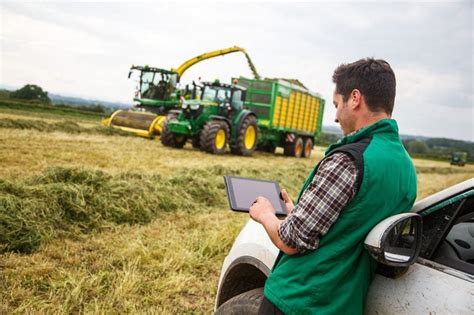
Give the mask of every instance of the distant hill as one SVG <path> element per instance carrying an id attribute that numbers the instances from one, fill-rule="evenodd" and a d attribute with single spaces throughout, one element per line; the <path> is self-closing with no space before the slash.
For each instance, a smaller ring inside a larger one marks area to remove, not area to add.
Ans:
<path id="1" fill-rule="evenodd" d="M 90 106 L 100 106 L 111 110 L 124 108 L 128 108 L 132 106 L 131 102 L 129 103 L 114 102 L 95 99 L 89 99 L 77 97 L 67 96 L 52 93 L 48 93 L 48 95 L 51 100 L 53 104 L 61 104 L 65 105 L 85 107 Z M 5 95 L 18 89 L 12 86 L 6 85 L 0 85 L 0 96 Z"/>
<path id="2" fill-rule="evenodd" d="M 50 98 L 53 104 L 60 104 L 84 106 L 95 106 L 100 105 L 104 107 L 112 109 L 127 108 L 131 107 L 131 103 L 129 104 L 117 102 L 113 102 L 94 99 L 87 99 L 76 97 L 65 96 L 57 94 L 53 94 L 49 93 L 48 95 Z"/>
<path id="3" fill-rule="evenodd" d="M 322 127 L 322 131 L 325 133 L 329 134 L 333 134 L 340 135 L 342 138 L 342 132 L 340 128 L 341 127 L 335 126 L 327 126 L 323 125 Z"/>

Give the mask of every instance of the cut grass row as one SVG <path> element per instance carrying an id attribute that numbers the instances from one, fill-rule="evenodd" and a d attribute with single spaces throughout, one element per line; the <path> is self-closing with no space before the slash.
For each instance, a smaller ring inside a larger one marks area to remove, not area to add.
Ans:
<path id="1" fill-rule="evenodd" d="M 264 171 L 269 179 L 281 176 L 280 172 L 267 169 L 263 169 L 211 166 L 201 169 L 178 171 L 168 178 L 157 174 L 146 174 L 135 172 L 126 172 L 112 176 L 98 170 L 58 167 L 48 168 L 40 175 L 18 181 L 0 179 L 0 252 L 11 251 L 28 253 L 38 249 L 42 245 L 53 239 L 63 237 L 74 238 L 78 236 L 108 229 L 121 224 L 142 224 L 149 223 L 163 213 L 184 210 L 193 213 L 197 208 L 216 207 L 226 208 L 226 200 L 222 175 L 227 174 L 257 176 Z M 305 175 L 305 168 L 296 167 L 292 169 L 296 179 Z M 293 187 L 297 182 L 287 182 L 285 187 Z"/>
<path id="2" fill-rule="evenodd" d="M 63 120 L 51 123 L 41 120 L 18 119 L 4 118 L 0 118 L 0 128 L 17 129 L 24 129 L 33 130 L 41 132 L 53 132 L 57 131 L 72 134 L 77 134 L 81 133 L 90 134 L 115 135 L 126 136 L 131 136 L 131 134 L 129 133 L 115 128 L 98 125 L 91 128 L 82 127 L 77 122 L 69 120 Z"/>
<path id="3" fill-rule="evenodd" d="M 28 253 L 38 249 L 42 245 L 55 238 L 66 237 L 72 238 L 82 235 L 105 230 L 121 224 L 147 224 L 163 213 L 185 210 L 191 213 L 199 208 L 216 207 L 226 208 L 226 201 L 222 176 L 229 174 L 253 177 L 263 177 L 278 181 L 291 192 L 295 192 L 307 173 L 306 169 L 298 165 L 285 169 L 286 173 L 291 172 L 292 176 L 284 176 L 281 170 L 269 168 L 235 167 L 225 167 L 217 165 L 189 170 L 179 170 L 170 176 L 132 172 L 127 172 L 111 175 L 99 170 L 80 168 L 50 167 L 40 175 L 22 179 L 17 181 L 0 179 L 0 252 L 11 251 Z M 456 178 L 467 178 L 469 174 L 463 174 L 442 172 L 429 174 L 445 176 L 449 174 Z M 421 176 L 436 168 L 424 169 Z"/>

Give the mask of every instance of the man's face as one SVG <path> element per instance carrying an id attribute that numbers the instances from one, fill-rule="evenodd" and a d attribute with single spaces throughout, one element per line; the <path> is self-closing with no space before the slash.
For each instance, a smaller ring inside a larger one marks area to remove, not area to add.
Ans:
<path id="1" fill-rule="evenodd" d="M 355 131 L 355 123 L 353 113 L 349 105 L 350 99 L 346 102 L 343 101 L 343 95 L 338 93 L 334 90 L 333 97 L 333 103 L 336 109 L 335 122 L 340 124 L 342 130 L 344 135 L 346 135 L 354 131 Z"/>

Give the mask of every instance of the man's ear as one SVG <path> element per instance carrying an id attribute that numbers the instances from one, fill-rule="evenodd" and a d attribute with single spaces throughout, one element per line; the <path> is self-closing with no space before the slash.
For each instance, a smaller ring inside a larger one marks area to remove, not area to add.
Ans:
<path id="1" fill-rule="evenodd" d="M 358 89 L 353 89 L 349 97 L 351 101 L 351 105 L 352 109 L 357 109 L 360 107 L 362 100 L 363 97 L 361 93 Z"/>

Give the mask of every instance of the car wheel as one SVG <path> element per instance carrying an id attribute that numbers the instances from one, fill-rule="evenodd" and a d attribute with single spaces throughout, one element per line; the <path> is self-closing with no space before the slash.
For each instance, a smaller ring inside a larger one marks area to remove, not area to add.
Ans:
<path id="1" fill-rule="evenodd" d="M 242 314 L 246 314 L 250 315 L 254 314 L 258 314 L 259 309 L 264 297 L 263 288 L 258 288 L 240 294 L 230 299 L 221 305 L 216 311 L 215 315 Z"/>

